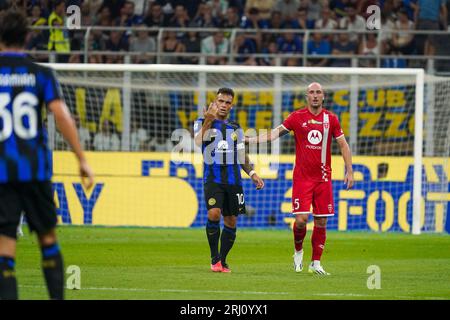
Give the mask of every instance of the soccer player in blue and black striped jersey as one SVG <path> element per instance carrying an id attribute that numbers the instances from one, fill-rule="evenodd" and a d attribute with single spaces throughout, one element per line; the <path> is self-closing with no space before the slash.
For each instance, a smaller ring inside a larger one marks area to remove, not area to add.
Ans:
<path id="1" fill-rule="evenodd" d="M 23 14 L 11 10 L 0 14 L 0 194 L 0 299 L 18 299 L 17 282 L 15 277 L 16 231 L 23 210 L 30 230 L 36 232 L 42 253 L 42 267 L 48 290 L 51 299 L 64 299 L 64 277 L 63 260 L 58 244 L 56 233 L 57 216 L 54 202 L 51 182 L 52 174 L 52 155 L 47 144 L 47 133 L 43 119 L 43 107 L 46 106 L 54 115 L 57 126 L 72 148 L 78 160 L 80 174 L 86 188 L 93 186 L 93 173 L 85 158 L 72 117 L 63 99 L 60 86 L 51 69 L 33 63 L 22 52 L 28 30 L 27 19 Z"/>
<path id="2" fill-rule="evenodd" d="M 233 106 L 234 94 L 233 90 L 229 88 L 219 88 L 215 99 L 204 112 L 204 117 L 197 120 L 194 125 L 195 143 L 202 148 L 204 160 L 204 194 L 206 203 L 208 220 L 206 226 L 206 231 L 211 253 L 211 270 L 215 272 L 231 272 L 226 260 L 227 256 L 233 245 L 236 237 L 236 230 L 237 218 L 239 214 L 245 214 L 245 203 L 241 179 L 241 168 L 250 176 L 257 189 L 261 189 L 265 186 L 263 180 L 255 173 L 245 150 L 244 137 L 240 125 L 227 119 Z M 221 235 L 220 228 L 221 214 L 224 220 L 224 226 Z"/>

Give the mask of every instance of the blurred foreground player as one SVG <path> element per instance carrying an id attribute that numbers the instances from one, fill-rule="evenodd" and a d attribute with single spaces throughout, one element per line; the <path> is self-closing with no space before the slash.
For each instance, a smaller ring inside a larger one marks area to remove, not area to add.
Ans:
<path id="1" fill-rule="evenodd" d="M 257 137 L 245 138 L 248 143 L 262 143 L 275 140 L 291 131 L 294 132 L 296 144 L 296 161 L 293 176 L 292 204 L 295 221 L 293 229 L 295 249 L 294 258 L 294 268 L 296 272 L 301 272 L 303 268 L 303 243 L 306 233 L 306 226 L 312 204 L 312 214 L 314 218 L 314 226 L 311 239 L 312 245 L 312 259 L 308 272 L 323 275 L 330 275 L 323 268 L 320 262 L 326 239 L 326 226 L 328 217 L 335 215 L 331 177 L 331 137 L 335 138 L 339 145 L 345 164 L 346 172 L 344 182 L 349 190 L 354 185 L 351 152 L 336 115 L 323 108 L 324 92 L 320 83 L 312 83 L 308 86 L 306 95 L 307 107 L 291 113 L 283 123 L 268 134 L 263 134 Z"/>
<path id="2" fill-rule="evenodd" d="M 216 272 L 231 272 L 226 260 L 227 256 L 233 245 L 236 237 L 236 230 L 237 218 L 239 214 L 245 214 L 245 204 L 240 171 L 241 167 L 250 177 L 258 190 L 264 188 L 264 181 L 255 173 L 246 153 L 242 130 L 237 123 L 227 120 L 233 106 L 234 94 L 233 90 L 229 88 L 220 88 L 217 93 L 216 98 L 204 112 L 204 117 L 197 120 L 194 125 L 195 143 L 202 148 L 204 164 L 204 191 L 208 220 L 206 226 L 206 231 L 211 253 L 211 271 Z M 224 220 L 224 226 L 221 235 L 220 224 L 221 214 Z M 220 252 L 219 249 L 219 238 L 220 240 Z"/>
<path id="3" fill-rule="evenodd" d="M 47 133 L 43 123 L 42 109 L 45 104 L 49 111 L 53 112 L 58 128 L 72 148 L 79 162 L 79 171 L 85 187 L 90 188 L 93 184 L 93 174 L 86 160 L 79 142 L 76 127 L 68 109 L 64 102 L 59 84 L 51 69 L 33 63 L 22 53 L 28 29 L 26 17 L 18 12 L 9 10 L 1 14 L 0 19 L 0 187 L 0 299 L 18 299 L 18 292 L 14 269 L 15 265 L 17 228 L 20 222 L 22 210 L 24 213 L 30 230 L 36 232 L 42 253 L 42 267 L 50 299 L 64 299 L 64 276 L 63 261 L 56 235 L 57 214 L 54 202 L 51 182 L 52 172 L 52 155 L 47 144 Z"/>

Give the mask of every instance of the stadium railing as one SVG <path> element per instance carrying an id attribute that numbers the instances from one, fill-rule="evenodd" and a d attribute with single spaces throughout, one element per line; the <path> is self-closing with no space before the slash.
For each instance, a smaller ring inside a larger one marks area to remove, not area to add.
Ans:
<path id="1" fill-rule="evenodd" d="M 179 53 L 163 52 L 162 45 L 164 35 L 168 32 L 184 33 L 189 32 L 196 32 L 202 35 L 201 40 L 217 31 L 222 31 L 229 40 L 230 47 L 225 57 L 228 65 L 239 64 L 236 59 L 250 57 L 257 59 L 273 59 L 270 65 L 279 66 L 286 65 L 287 59 L 292 58 L 297 59 L 296 65 L 307 66 L 309 59 L 331 59 L 335 61 L 351 59 L 350 67 L 364 66 L 362 62 L 369 62 L 371 67 L 418 67 L 426 69 L 429 74 L 450 75 L 450 33 L 446 31 L 431 31 L 407 30 L 397 31 L 393 30 L 385 31 L 381 30 L 367 31 L 334 30 L 320 29 L 309 30 L 287 29 L 229 29 L 207 28 L 154 28 L 132 27 L 106 27 L 91 26 L 67 31 L 82 35 L 82 46 L 77 50 L 73 50 L 69 53 L 62 53 L 45 50 L 31 50 L 27 53 L 40 56 L 42 62 L 57 62 L 57 57 L 62 54 L 79 55 L 79 62 L 89 63 L 89 55 L 97 55 L 108 56 L 112 55 L 122 57 L 121 63 L 133 63 L 133 57 L 141 56 L 142 52 L 90 50 L 90 37 L 93 32 L 108 32 L 113 30 L 125 32 L 130 36 L 139 31 L 147 31 L 156 41 L 156 52 L 147 52 L 147 56 L 153 58 L 152 63 L 162 63 L 173 60 L 179 63 L 186 63 L 181 59 L 192 58 L 197 58 L 199 64 L 207 64 L 208 57 L 219 57 L 217 54 L 210 55 L 199 52 L 187 52 Z M 432 36 L 437 38 L 436 55 L 421 55 L 413 52 L 407 55 L 399 54 L 384 54 L 380 53 L 371 55 L 357 54 L 344 55 L 324 54 L 309 54 L 307 49 L 309 41 L 314 33 L 319 33 L 325 36 L 346 33 L 360 37 L 370 33 L 377 34 L 378 48 L 381 48 L 383 40 L 396 32 L 403 35 L 410 34 L 417 36 Z M 300 53 L 277 53 L 273 54 L 265 53 L 239 54 L 232 49 L 238 34 L 255 34 L 259 37 L 288 34 L 292 33 L 300 37 L 303 47 Z M 45 26 L 31 27 L 35 31 L 47 31 L 51 28 Z"/>

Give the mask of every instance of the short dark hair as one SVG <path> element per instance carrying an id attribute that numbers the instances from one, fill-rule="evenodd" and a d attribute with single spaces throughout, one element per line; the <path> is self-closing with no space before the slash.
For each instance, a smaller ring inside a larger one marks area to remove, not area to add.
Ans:
<path id="1" fill-rule="evenodd" d="M 232 96 L 234 99 L 234 92 L 231 88 L 223 87 L 221 88 L 219 88 L 217 92 L 217 95 L 221 94 L 228 95 Z"/>
<path id="2" fill-rule="evenodd" d="M 25 44 L 26 37 L 29 30 L 29 27 L 27 19 L 24 14 L 14 9 L 10 9 L 0 14 L 0 42 L 7 47 L 17 47 L 24 48 Z"/>

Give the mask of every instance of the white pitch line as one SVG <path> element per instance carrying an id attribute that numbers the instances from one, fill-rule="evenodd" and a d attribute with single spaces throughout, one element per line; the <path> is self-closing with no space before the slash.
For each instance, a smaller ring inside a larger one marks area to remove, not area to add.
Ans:
<path id="1" fill-rule="evenodd" d="M 86 290 L 95 291 L 112 291 L 135 292 L 150 292 L 173 293 L 202 293 L 225 294 L 233 294 L 256 295 L 291 295 L 309 297 L 313 296 L 334 297 L 366 297 L 387 299 L 385 295 L 358 294 L 350 293 L 308 293 L 302 294 L 290 292 L 272 292 L 250 291 L 234 291 L 230 290 L 226 291 L 216 290 L 203 290 L 181 289 L 157 289 L 135 288 L 124 288 L 102 287 L 83 287 L 79 290 L 73 290 L 76 291 Z M 46 286 L 20 285 L 18 286 L 24 288 L 46 289 Z M 412 300 L 415 298 L 411 296 L 391 296 L 387 298 L 402 299 Z M 440 300 L 447 300 L 450 298 L 442 297 L 423 297 L 419 299 Z M 66 290 L 71 290 L 66 288 Z"/>

